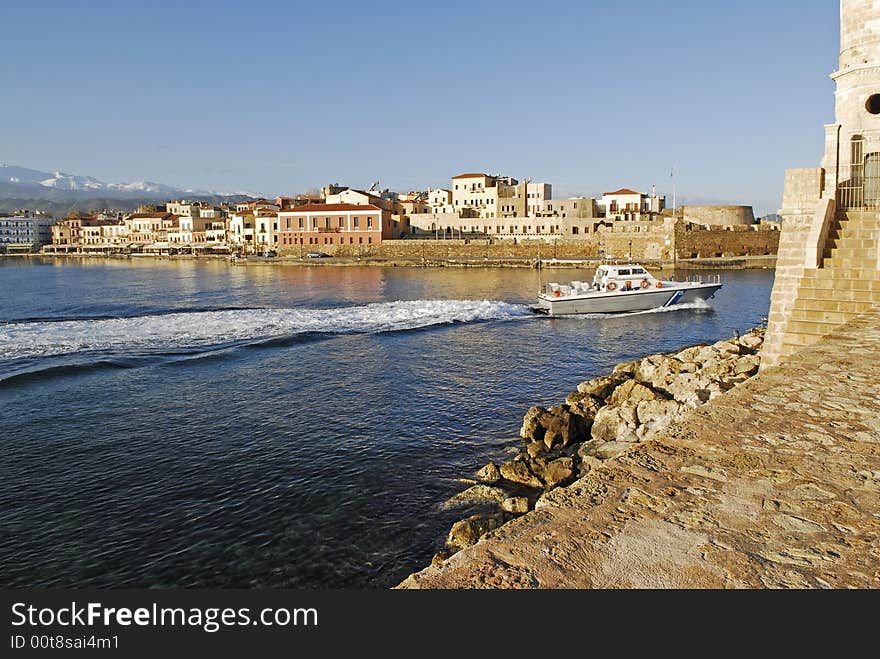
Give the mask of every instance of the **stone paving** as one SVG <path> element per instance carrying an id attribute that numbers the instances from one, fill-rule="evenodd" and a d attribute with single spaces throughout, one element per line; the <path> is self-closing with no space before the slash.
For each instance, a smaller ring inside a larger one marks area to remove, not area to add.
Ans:
<path id="1" fill-rule="evenodd" d="M 806 349 L 702 407 L 652 441 L 640 444 L 567 487 L 556 490 L 551 503 L 516 519 L 450 559 L 408 577 L 401 588 L 880 588 L 880 308 L 839 328 L 819 344 Z"/>

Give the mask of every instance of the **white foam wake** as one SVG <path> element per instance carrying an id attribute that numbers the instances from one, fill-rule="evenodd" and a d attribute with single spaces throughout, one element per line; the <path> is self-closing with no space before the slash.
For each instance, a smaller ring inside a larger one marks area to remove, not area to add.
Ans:
<path id="1" fill-rule="evenodd" d="M 528 307 L 495 301 L 416 300 L 369 304 L 364 306 L 329 309 L 266 309 L 187 312 L 116 319 L 13 323 L 0 326 L 0 359 L 23 359 L 93 351 L 130 352 L 208 348 L 233 342 L 270 340 L 310 332 L 343 333 L 373 333 L 415 329 L 439 324 L 508 319 L 529 315 Z"/>

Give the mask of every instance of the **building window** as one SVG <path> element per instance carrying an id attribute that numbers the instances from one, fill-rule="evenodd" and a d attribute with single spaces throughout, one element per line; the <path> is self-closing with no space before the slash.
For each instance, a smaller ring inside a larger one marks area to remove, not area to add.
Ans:
<path id="1" fill-rule="evenodd" d="M 367 228 L 372 228 L 373 224 L 373 220 L 371 217 L 367 217 Z"/>
<path id="2" fill-rule="evenodd" d="M 299 225 L 299 229 L 302 230 L 304 227 L 304 222 L 303 218 L 299 218 L 298 225 Z"/>
<path id="3" fill-rule="evenodd" d="M 344 228 L 344 218 L 342 217 L 341 216 L 338 220 L 338 224 L 339 228 Z"/>
<path id="4" fill-rule="evenodd" d="M 354 217 L 353 220 L 353 228 L 357 229 L 358 227 L 359 229 L 359 219 L 358 217 Z"/>

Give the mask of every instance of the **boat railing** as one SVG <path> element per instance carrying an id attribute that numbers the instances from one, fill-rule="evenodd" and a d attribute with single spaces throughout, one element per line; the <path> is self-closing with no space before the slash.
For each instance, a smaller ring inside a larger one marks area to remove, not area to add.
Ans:
<path id="1" fill-rule="evenodd" d="M 720 274 L 702 275 L 704 274 L 695 274 L 687 276 L 687 282 L 695 284 L 721 284 L 721 278 Z"/>

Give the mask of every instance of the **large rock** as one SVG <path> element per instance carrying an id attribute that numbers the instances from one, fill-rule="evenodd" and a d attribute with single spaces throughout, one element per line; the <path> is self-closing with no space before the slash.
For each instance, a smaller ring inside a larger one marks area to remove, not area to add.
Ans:
<path id="1" fill-rule="evenodd" d="M 571 413 L 582 418 L 587 422 L 591 422 L 598 410 L 605 404 L 603 399 L 592 394 L 576 392 L 571 394 L 567 397 L 565 402 Z"/>
<path id="2" fill-rule="evenodd" d="M 618 378 L 625 377 L 627 378 L 632 377 L 638 367 L 640 359 L 628 362 L 620 363 L 615 366 L 612 372 L 612 376 L 617 376 Z"/>
<path id="3" fill-rule="evenodd" d="M 446 545 L 451 548 L 460 549 L 473 545 L 484 535 L 504 524 L 504 518 L 502 514 L 478 514 L 457 522 L 452 527 L 447 538 Z"/>
<path id="4" fill-rule="evenodd" d="M 736 360 L 735 369 L 735 373 L 738 375 L 744 374 L 750 376 L 756 374 L 760 366 L 760 358 L 756 355 L 745 355 Z"/>
<path id="5" fill-rule="evenodd" d="M 514 460 L 501 465 L 500 470 L 502 477 L 506 480 L 513 483 L 519 484 L 538 489 L 544 486 L 542 482 L 531 472 L 526 464 L 520 460 Z"/>
<path id="6" fill-rule="evenodd" d="M 535 441 L 527 444 L 526 449 L 527 454 L 532 458 L 535 458 L 546 452 L 547 448 L 543 441 Z"/>
<path id="7" fill-rule="evenodd" d="M 709 399 L 709 390 L 712 386 L 713 382 L 706 378 L 702 377 L 702 371 L 695 373 L 681 373 L 671 377 L 669 382 L 664 390 L 677 401 L 686 407 L 693 408 L 703 404 Z M 714 383 L 716 388 L 718 388 L 717 383 Z"/>
<path id="8" fill-rule="evenodd" d="M 593 439 L 586 441 L 579 445 L 577 450 L 577 454 L 583 462 L 587 456 L 594 456 L 599 447 L 604 444 L 608 440 L 600 439 Z"/>
<path id="9" fill-rule="evenodd" d="M 552 461 L 547 464 L 543 472 L 543 479 L 548 490 L 566 482 L 571 479 L 574 474 L 574 462 L 572 458 L 565 457 L 557 459 Z"/>
<path id="10" fill-rule="evenodd" d="M 538 418 L 545 430 L 543 440 L 548 450 L 558 446 L 564 447 L 582 438 L 580 428 L 575 418 L 565 407 L 560 405 L 552 408 Z"/>
<path id="11" fill-rule="evenodd" d="M 482 504 L 499 504 L 507 497 L 507 493 L 500 488 L 479 484 L 471 487 L 457 494 L 441 504 L 441 509 L 445 510 L 479 505 Z"/>
<path id="12" fill-rule="evenodd" d="M 639 425 L 636 432 L 637 436 L 643 441 L 651 438 L 671 423 L 682 416 L 682 405 L 674 400 L 641 401 L 636 408 Z"/>
<path id="13" fill-rule="evenodd" d="M 620 384 L 620 378 L 616 378 L 612 376 L 603 376 L 582 383 L 578 385 L 577 390 L 580 393 L 595 396 L 600 399 L 604 399 L 608 397 L 617 385 Z"/>
<path id="14" fill-rule="evenodd" d="M 501 476 L 498 466 L 494 462 L 490 462 L 479 470 L 476 475 L 477 479 L 484 483 L 494 483 L 500 480 Z"/>
<path id="15" fill-rule="evenodd" d="M 512 497 L 504 500 L 501 505 L 502 509 L 507 512 L 515 514 L 522 514 L 528 512 L 529 508 L 529 500 L 525 497 Z"/>
<path id="16" fill-rule="evenodd" d="M 730 341 L 717 341 L 712 347 L 722 353 L 739 355 L 741 351 L 740 344 Z"/>
<path id="17" fill-rule="evenodd" d="M 602 408 L 597 415 L 591 430 L 593 440 L 635 442 L 639 440 L 635 433 L 637 425 L 636 407 L 637 403 L 630 401 L 620 406 L 607 406 Z"/>
<path id="18" fill-rule="evenodd" d="M 763 345 L 763 338 L 753 333 L 749 333 L 740 337 L 738 342 L 740 346 L 752 351 L 759 351 Z"/>
<path id="19" fill-rule="evenodd" d="M 529 409 L 525 415 L 521 429 L 520 436 L 524 439 L 536 441 L 542 441 L 544 436 L 544 429 L 540 422 L 540 417 L 546 414 L 547 410 L 541 406 L 537 406 Z"/>
<path id="20" fill-rule="evenodd" d="M 607 460 L 615 458 L 633 447 L 632 443 L 622 442 L 607 442 L 598 449 L 595 456 L 602 460 Z"/>
<path id="21" fill-rule="evenodd" d="M 662 397 L 658 393 L 651 388 L 634 380 L 628 380 L 616 388 L 608 400 L 608 405 L 615 406 L 627 401 L 631 401 L 635 403 L 645 400 L 654 400 Z"/>

